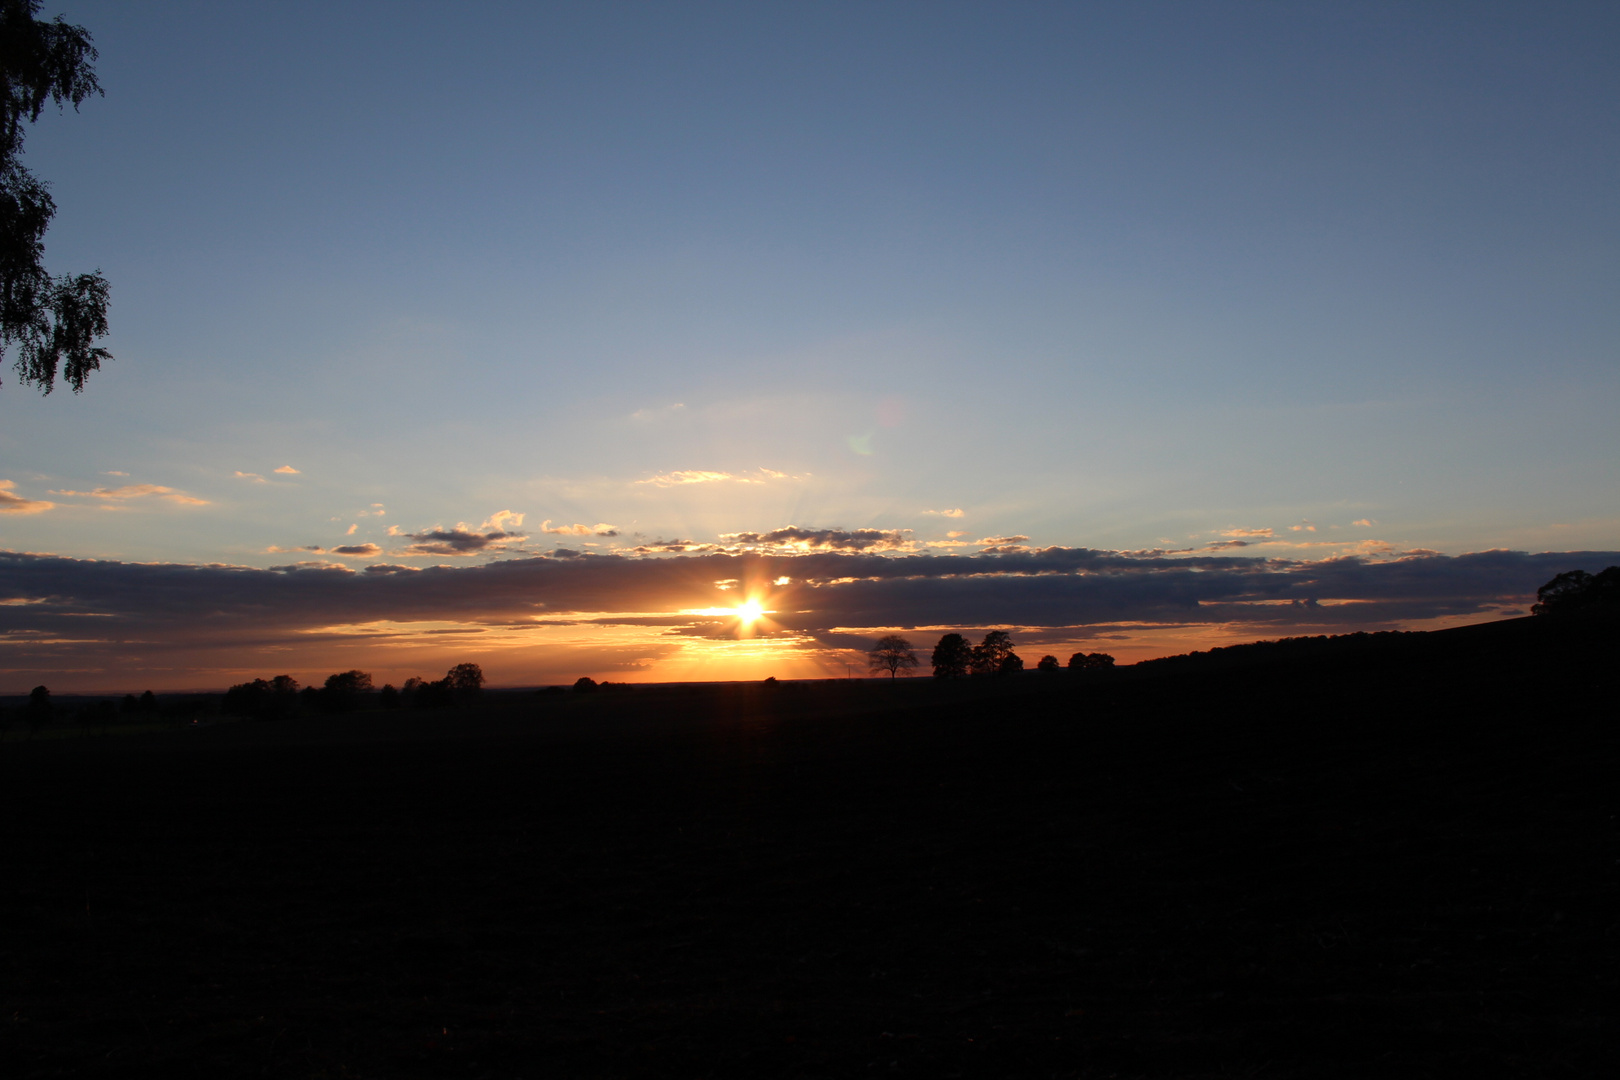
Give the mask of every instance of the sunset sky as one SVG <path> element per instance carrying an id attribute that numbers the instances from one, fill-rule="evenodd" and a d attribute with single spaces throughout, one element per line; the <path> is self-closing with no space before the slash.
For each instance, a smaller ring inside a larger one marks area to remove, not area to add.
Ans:
<path id="1" fill-rule="evenodd" d="M 102 270 L 112 284 L 112 362 L 86 388 L 43 397 L 0 368 L 0 692 L 209 688 L 285 672 L 307 682 L 356 666 L 390 682 L 476 660 L 494 684 L 841 675 L 879 635 L 900 631 L 926 652 L 943 632 L 1008 628 L 1024 660 L 1103 649 L 1125 661 L 1262 637 L 1448 625 L 1521 613 L 1553 573 L 1620 561 L 1620 9 L 1613 4 L 1149 3 L 129 3 L 62 0 L 43 9 L 91 30 L 106 96 L 32 126 L 23 162 L 50 183 L 59 211 L 45 244 L 53 272 Z M 747 626 L 729 612 L 752 597 L 769 613 Z"/>

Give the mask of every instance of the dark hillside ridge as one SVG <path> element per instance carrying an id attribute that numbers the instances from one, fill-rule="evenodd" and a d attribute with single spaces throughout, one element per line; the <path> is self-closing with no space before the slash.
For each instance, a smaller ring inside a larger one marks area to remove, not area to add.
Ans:
<path id="1" fill-rule="evenodd" d="M 7 1080 L 67 1076 L 738 1077 L 918 1076 L 1107 1078 L 1455 1076 L 1577 1077 L 1609 1075 L 1620 1038 L 1620 799 L 1613 626 L 1519 620 L 1367 645 L 1354 638 L 1280 648 L 1263 664 L 1197 658 L 1111 673 L 1030 672 L 1006 678 L 644 687 L 619 693 L 491 695 L 479 708 L 320 715 L 128 736 L 0 743 L 0 926 L 0 1057 Z"/>

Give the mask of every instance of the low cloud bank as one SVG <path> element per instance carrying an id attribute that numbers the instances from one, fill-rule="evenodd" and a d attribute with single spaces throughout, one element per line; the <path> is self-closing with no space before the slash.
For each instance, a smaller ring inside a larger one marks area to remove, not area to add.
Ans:
<path id="1" fill-rule="evenodd" d="M 302 639 L 324 627 L 386 622 L 518 626 L 588 615 L 592 623 L 695 626 L 703 621 L 681 611 L 730 607 L 746 595 L 761 596 L 778 627 L 829 640 L 833 632 L 882 627 L 1151 627 L 1235 625 L 1257 636 L 1394 627 L 1431 618 L 1520 614 L 1537 587 L 1561 571 L 1620 564 L 1620 552 L 1424 554 L 1379 559 L 1351 556 L 1312 561 L 1218 555 L 1134 553 L 1079 548 L 1050 548 L 993 555 L 875 554 L 814 551 L 804 554 L 710 553 L 644 558 L 574 552 L 461 567 L 301 565 L 273 569 L 85 560 L 29 553 L 0 553 L 0 643 L 8 646 L 9 668 L 36 646 L 49 651 L 137 643 L 139 648 L 263 648 Z M 462 544 L 461 536 L 443 531 L 411 537 L 420 543 Z M 465 542 L 486 547 L 505 538 L 479 534 Z M 333 553 L 363 557 L 373 552 L 356 548 Z"/>

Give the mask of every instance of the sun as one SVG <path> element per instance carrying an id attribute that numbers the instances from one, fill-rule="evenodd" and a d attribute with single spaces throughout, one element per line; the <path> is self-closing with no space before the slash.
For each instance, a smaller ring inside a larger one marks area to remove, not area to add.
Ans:
<path id="1" fill-rule="evenodd" d="M 749 600 L 737 606 L 736 613 L 740 623 L 746 626 L 750 626 L 764 615 L 764 610 L 761 604 L 756 600 Z"/>

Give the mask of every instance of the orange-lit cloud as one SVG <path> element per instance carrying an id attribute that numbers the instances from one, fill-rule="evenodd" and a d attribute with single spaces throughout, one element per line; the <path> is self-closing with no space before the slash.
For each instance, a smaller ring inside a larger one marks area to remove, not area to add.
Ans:
<path id="1" fill-rule="evenodd" d="M 1363 527 L 1373 527 L 1378 523 L 1374 520 L 1369 518 L 1364 518 L 1353 521 L 1351 524 L 1354 526 Z"/>
<path id="2" fill-rule="evenodd" d="M 274 469 L 273 472 L 278 474 L 293 475 L 301 474 L 299 470 L 289 465 L 284 465 Z"/>
<path id="3" fill-rule="evenodd" d="M 1236 528 L 1222 531 L 1219 535 L 1231 538 L 1272 538 L 1275 534 L 1271 528 Z"/>
<path id="4" fill-rule="evenodd" d="M 237 478 L 246 479 L 258 483 L 268 483 L 265 477 L 258 473 L 246 472 L 237 469 L 233 474 Z"/>
<path id="5" fill-rule="evenodd" d="M 614 537 L 618 536 L 619 532 L 616 527 L 605 523 L 599 523 L 593 526 L 581 524 L 563 525 L 552 526 L 552 522 L 548 519 L 543 522 L 539 531 L 546 534 L 572 536 L 591 536 Z"/>
<path id="6" fill-rule="evenodd" d="M 81 497 L 120 502 L 142 499 L 153 499 L 184 505 L 208 505 L 208 501 L 169 487 L 150 484 L 139 484 L 113 488 L 100 488 L 87 492 L 63 490 L 50 493 L 66 497 Z"/>
<path id="7" fill-rule="evenodd" d="M 923 515 L 928 516 L 939 516 L 949 518 L 958 519 L 965 516 L 964 510 L 960 508 L 951 508 L 953 509 L 935 510 L 930 509 L 922 511 Z"/>
<path id="8" fill-rule="evenodd" d="M 0 513 L 7 513 L 25 515 L 37 514 L 53 509 L 55 504 L 48 501 L 30 500 L 13 493 L 15 489 L 15 482 L 10 480 L 0 480 Z"/>

